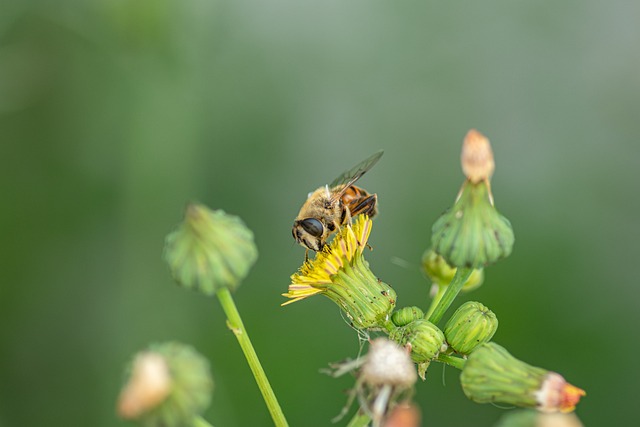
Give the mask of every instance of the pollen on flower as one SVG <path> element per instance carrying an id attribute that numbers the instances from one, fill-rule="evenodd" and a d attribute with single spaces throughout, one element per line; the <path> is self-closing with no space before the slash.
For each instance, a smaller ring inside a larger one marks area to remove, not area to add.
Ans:
<path id="1" fill-rule="evenodd" d="M 347 264 L 351 262 L 356 254 L 361 254 L 366 246 L 371 230 L 372 220 L 365 215 L 360 215 L 355 220 L 353 224 L 343 227 L 337 234 L 331 243 L 325 246 L 323 250 L 317 254 L 315 259 L 306 261 L 300 268 L 298 272 L 291 276 L 292 281 L 288 288 L 288 292 L 281 295 L 291 299 L 280 305 L 287 305 L 325 291 L 328 285 L 332 283 L 331 277 Z"/>

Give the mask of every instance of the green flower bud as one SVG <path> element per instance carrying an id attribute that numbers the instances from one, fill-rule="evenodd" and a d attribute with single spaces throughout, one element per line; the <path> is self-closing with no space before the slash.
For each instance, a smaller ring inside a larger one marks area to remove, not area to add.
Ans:
<path id="1" fill-rule="evenodd" d="M 425 319 L 418 319 L 402 327 L 396 328 L 390 332 L 389 338 L 403 346 L 410 348 L 412 360 L 417 363 L 423 363 L 428 362 L 437 357 L 440 352 L 447 348 L 446 346 L 443 333 L 437 326 Z"/>
<path id="2" fill-rule="evenodd" d="M 492 197 L 488 185 L 488 181 L 483 181 L 476 184 L 466 181 L 453 207 L 444 213 L 434 224 L 432 230 L 432 243 L 434 250 L 444 258 L 450 266 L 473 268 L 479 268 L 493 263 L 500 259 L 510 255 L 514 242 L 514 236 L 510 221 L 498 213 L 492 202 Z"/>
<path id="3" fill-rule="evenodd" d="M 213 384 L 210 374 L 208 361 L 189 346 L 173 342 L 149 346 L 149 350 L 137 354 L 129 370 L 129 378 L 121 393 L 118 404 L 118 414 L 125 419 L 135 420 L 145 427 L 179 427 L 192 424 L 194 418 L 200 416 L 208 406 L 210 402 Z"/>
<path id="4" fill-rule="evenodd" d="M 451 282 L 457 270 L 457 267 L 452 267 L 445 261 L 443 257 L 438 254 L 432 249 L 429 249 L 424 252 L 422 259 L 422 268 L 425 273 L 433 283 L 439 286 L 446 286 Z M 482 285 L 484 278 L 484 272 L 482 268 L 474 270 L 464 284 L 462 290 L 464 293 L 476 289 Z"/>
<path id="5" fill-rule="evenodd" d="M 468 357 L 460 377 L 462 387 L 465 394 L 469 399 L 479 403 L 501 402 L 521 407 L 535 408 L 547 412 L 568 412 L 573 410 L 581 397 L 585 395 L 584 391 L 566 382 L 561 375 L 547 370 L 529 365 L 515 358 L 502 347 L 497 344 L 490 342 L 478 346 Z"/>
<path id="6" fill-rule="evenodd" d="M 258 253 L 253 238 L 253 234 L 238 217 L 227 214 L 221 210 L 213 211 L 202 205 L 190 203 L 187 207 L 184 220 L 175 231 L 168 235 L 165 242 L 164 259 L 169 265 L 172 275 L 179 285 L 202 292 L 207 295 L 213 295 L 220 289 L 225 287 L 235 289 L 246 276 L 257 258 Z"/>
<path id="7" fill-rule="evenodd" d="M 391 319 L 393 323 L 397 326 L 404 326 L 408 324 L 417 319 L 420 319 L 424 317 L 424 313 L 419 307 L 415 306 L 405 307 L 394 312 Z"/>
<path id="8" fill-rule="evenodd" d="M 478 302 L 469 301 L 460 306 L 448 321 L 444 329 L 444 333 L 449 346 L 454 349 L 457 353 L 464 354 L 469 354 L 479 345 L 491 340 L 497 329 L 498 325 L 498 321 L 494 313 L 482 304 Z"/>
<path id="9" fill-rule="evenodd" d="M 575 413 L 544 413 L 530 409 L 521 409 L 510 411 L 501 417 L 498 423 L 493 427 L 583 427 L 583 425 Z"/>

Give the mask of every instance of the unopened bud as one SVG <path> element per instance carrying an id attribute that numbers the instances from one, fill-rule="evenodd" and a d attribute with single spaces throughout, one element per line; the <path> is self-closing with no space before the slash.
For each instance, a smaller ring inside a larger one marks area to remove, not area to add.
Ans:
<path id="1" fill-rule="evenodd" d="M 441 286 L 445 286 L 451 283 L 456 272 L 457 268 L 449 265 L 442 256 L 437 253 L 432 249 L 427 249 L 422 256 L 422 267 L 424 272 L 435 285 Z M 484 278 L 484 272 L 482 268 L 478 268 L 473 270 L 464 284 L 462 288 L 463 293 L 476 289 L 482 285 Z"/>
<path id="2" fill-rule="evenodd" d="M 410 349 L 412 360 L 417 363 L 424 363 L 433 360 L 446 346 L 443 333 L 437 326 L 425 319 L 418 319 L 402 327 L 396 328 L 390 332 L 389 338 L 397 343 Z"/>
<path id="3" fill-rule="evenodd" d="M 476 130 L 472 129 L 466 134 L 463 144 L 461 156 L 461 160 L 463 172 L 469 181 L 476 183 L 490 179 L 495 169 L 494 156 L 489 141 L 486 137 Z"/>
<path id="4" fill-rule="evenodd" d="M 394 312 L 391 318 L 393 323 L 397 326 L 404 326 L 408 324 L 417 319 L 420 319 L 424 317 L 424 312 L 419 307 L 415 306 L 405 307 Z"/>
<path id="5" fill-rule="evenodd" d="M 522 407 L 534 408 L 547 412 L 568 412 L 573 411 L 580 398 L 585 395 L 584 391 L 566 382 L 560 374 L 529 365 L 515 358 L 502 347 L 497 344 L 490 342 L 478 347 L 469 355 L 461 374 L 461 385 L 466 396 L 473 401 L 480 403 L 500 402 Z"/>
<path id="6" fill-rule="evenodd" d="M 164 257 L 170 268 L 172 275 L 179 285 L 202 292 L 207 295 L 212 295 L 222 288 L 236 288 L 255 262 L 258 254 L 253 238 L 253 234 L 238 217 L 227 214 L 221 210 L 213 211 L 202 205 L 190 204 L 187 208 L 184 220 L 175 231 L 167 236 L 165 244 Z"/>
<path id="7" fill-rule="evenodd" d="M 444 333 L 449 346 L 459 353 L 465 355 L 470 353 L 479 345 L 491 340 L 498 327 L 498 321 L 494 313 L 481 303 L 472 301 L 468 301 L 460 306 L 448 321 L 444 329 Z"/>

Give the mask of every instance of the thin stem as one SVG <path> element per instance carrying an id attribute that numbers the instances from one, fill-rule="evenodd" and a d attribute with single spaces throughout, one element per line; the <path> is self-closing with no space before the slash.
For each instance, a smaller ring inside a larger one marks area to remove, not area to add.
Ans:
<path id="1" fill-rule="evenodd" d="M 447 287 L 446 285 L 442 285 L 433 283 L 435 284 L 434 285 L 432 285 L 437 287 L 437 292 L 436 294 L 431 301 L 428 311 L 425 314 L 425 318 L 429 318 L 435 309 L 437 305 L 440 301 Z"/>
<path id="2" fill-rule="evenodd" d="M 436 306 L 428 320 L 434 324 L 437 324 L 441 319 L 454 300 L 473 270 L 474 269 L 468 268 L 458 267 L 454 276 L 450 284 L 448 285 L 444 294 Z"/>
<path id="3" fill-rule="evenodd" d="M 231 295 L 227 288 L 223 288 L 217 292 L 217 296 L 227 317 L 228 326 L 235 335 L 242 349 L 267 406 L 276 427 L 283 427 L 288 426 L 287 422 L 269 382 L 256 354 Z"/>
<path id="4" fill-rule="evenodd" d="M 365 413 L 361 412 L 362 411 L 357 411 L 353 418 L 352 418 L 347 426 L 348 427 L 364 427 L 368 426 L 370 421 L 371 421 L 371 417 Z"/>
<path id="5" fill-rule="evenodd" d="M 436 360 L 443 363 L 456 368 L 460 370 L 462 370 L 466 362 L 466 360 L 461 358 L 442 354 L 438 356 Z"/>

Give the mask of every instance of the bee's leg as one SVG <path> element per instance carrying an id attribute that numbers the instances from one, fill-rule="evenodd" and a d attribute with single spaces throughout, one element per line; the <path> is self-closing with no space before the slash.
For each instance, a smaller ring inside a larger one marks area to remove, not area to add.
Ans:
<path id="1" fill-rule="evenodd" d="M 349 204 L 352 216 L 355 216 L 359 214 L 365 214 L 372 218 L 377 212 L 377 194 L 373 194 L 366 197 L 359 198 L 354 200 Z"/>
<path id="2" fill-rule="evenodd" d="M 309 249 L 307 248 L 305 251 L 305 259 L 304 261 L 305 263 L 308 262 L 309 257 L 308 256 Z"/>

